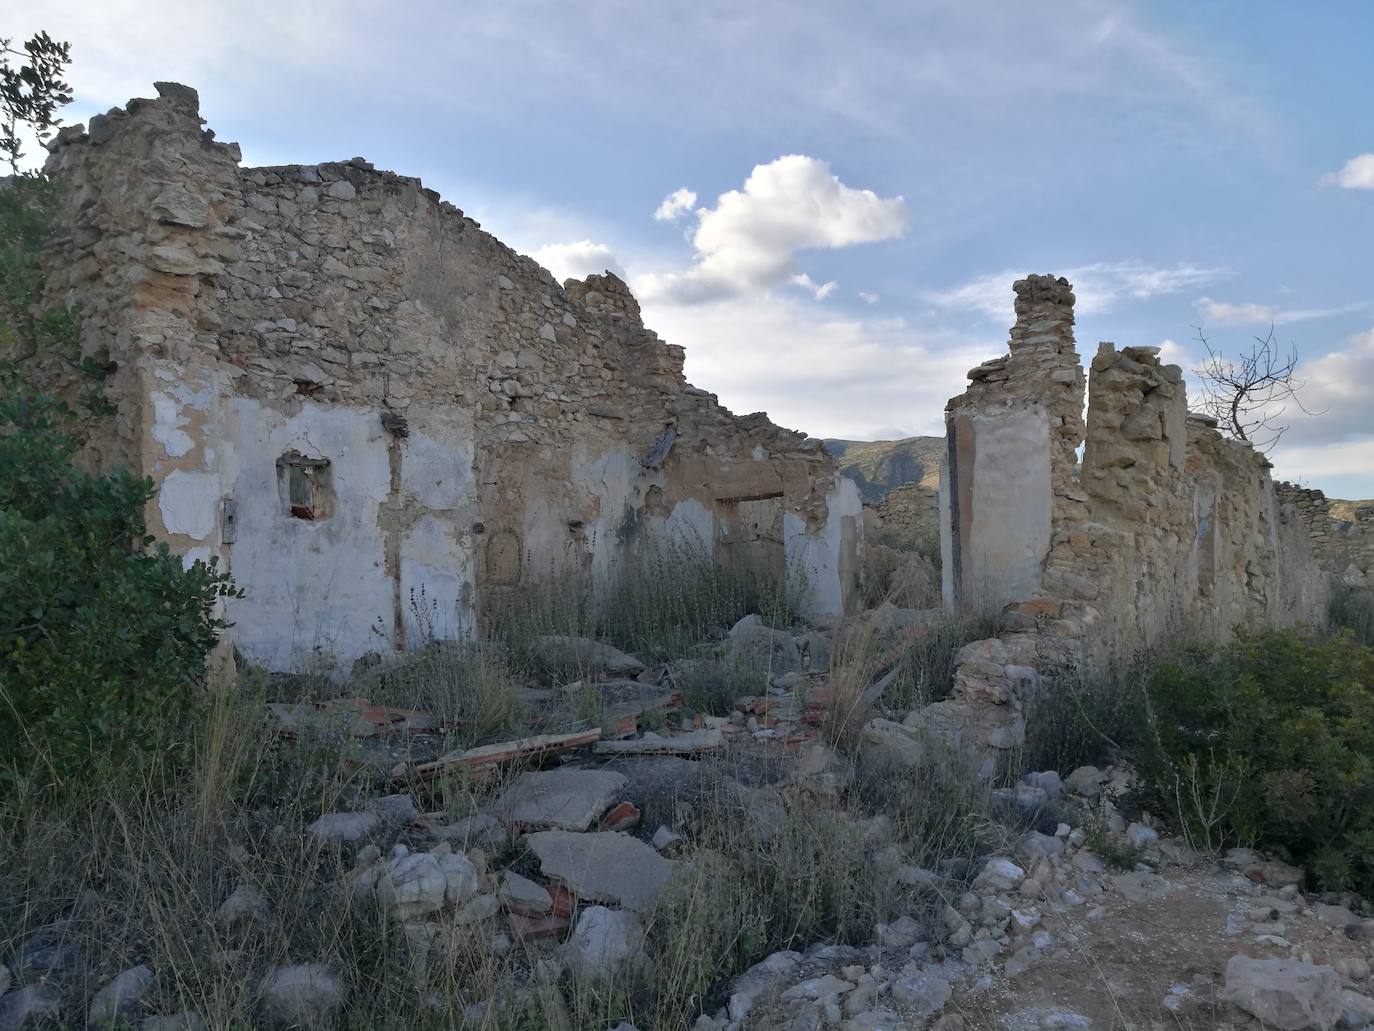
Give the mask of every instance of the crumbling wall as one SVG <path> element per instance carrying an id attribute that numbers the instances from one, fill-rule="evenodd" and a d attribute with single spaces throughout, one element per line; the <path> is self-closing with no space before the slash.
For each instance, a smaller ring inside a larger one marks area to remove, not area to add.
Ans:
<path id="1" fill-rule="evenodd" d="M 762 415 L 736 417 L 683 379 L 683 353 L 645 328 L 630 290 L 611 274 L 559 286 L 541 266 L 502 244 L 415 179 L 377 170 L 362 159 L 312 166 L 240 169 L 238 150 L 202 130 L 195 91 L 159 83 L 159 100 L 137 101 L 60 135 L 47 168 L 64 186 L 64 235 L 52 253 L 53 289 L 85 312 L 83 348 L 108 355 L 117 368 L 107 387 L 118 413 L 97 441 L 98 463 L 131 465 L 160 484 L 149 526 L 187 557 L 220 556 L 248 594 L 231 605 L 235 642 L 252 659 L 277 669 L 300 665 L 314 654 L 345 662 L 382 644 L 401 647 L 421 634 L 468 634 L 501 594 L 564 575 L 605 582 L 634 549 L 668 534 L 689 535 L 724 557 L 750 506 L 767 508 L 773 520 L 759 539 L 822 612 L 841 612 L 852 600 L 861 528 L 859 496 L 817 442 L 773 425 Z"/>
<path id="2" fill-rule="evenodd" d="M 882 501 L 865 509 L 873 514 L 873 524 L 880 529 L 884 542 L 896 547 L 910 548 L 939 540 L 940 514 L 939 488 L 922 483 L 909 483 L 889 490 Z"/>
<path id="3" fill-rule="evenodd" d="M 1083 438 L 1082 407 L 1084 376 L 1073 343 L 1072 291 L 1065 281 L 1043 276 L 1018 283 L 1015 326 L 1011 330 L 1008 355 L 988 361 L 971 372 L 968 392 L 950 401 L 946 414 L 948 453 L 941 498 L 945 598 L 948 604 L 1000 605 L 1038 591 L 1056 526 L 1070 520 L 1081 500 L 1074 484 L 1075 450 Z"/>
<path id="4" fill-rule="evenodd" d="M 979 748 L 1007 749 L 1023 740 L 1025 702 L 1068 668 L 1099 668 L 1176 636 L 1222 640 L 1240 625 L 1323 621 L 1327 587 L 1296 509 L 1279 503 L 1264 457 L 1245 444 L 1223 438 L 1209 420 L 1189 417 L 1181 369 L 1160 363 L 1157 348 L 1100 346 L 1092 361 L 1086 424 L 1082 421 L 1083 381 L 1073 343 L 1072 289 L 1065 279 L 1033 275 L 1015 284 L 1017 317 L 1009 355 L 971 371 L 972 386 L 947 406 L 950 473 L 942 501 L 947 603 L 1001 608 L 1003 633 L 968 646 L 959 654 L 951 699 L 926 709 L 927 721 Z M 1081 467 L 1075 470 L 1074 453 L 1085 442 Z"/>
<path id="5" fill-rule="evenodd" d="M 1322 567 L 1342 582 L 1350 586 L 1374 586 L 1374 503 L 1328 499 L 1322 491 L 1284 482 L 1274 484 L 1278 497 L 1295 507 L 1308 534 L 1312 549 Z"/>

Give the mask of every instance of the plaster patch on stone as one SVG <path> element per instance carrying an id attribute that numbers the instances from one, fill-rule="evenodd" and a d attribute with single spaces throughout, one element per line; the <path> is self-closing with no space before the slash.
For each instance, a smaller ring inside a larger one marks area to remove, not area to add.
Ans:
<path id="1" fill-rule="evenodd" d="M 205 540 L 211 536 L 215 528 L 216 504 L 219 496 L 217 476 L 213 473 L 183 470 L 173 470 L 160 484 L 158 496 L 159 508 L 165 528 L 170 534 L 181 534 L 197 540 Z"/>
<path id="2" fill-rule="evenodd" d="M 162 446 L 168 457 L 179 457 L 189 452 L 194 446 L 194 442 L 190 435 L 180 428 L 189 422 L 182 414 L 176 400 L 161 392 L 155 392 L 152 397 L 154 409 L 154 419 L 151 434 Z"/>

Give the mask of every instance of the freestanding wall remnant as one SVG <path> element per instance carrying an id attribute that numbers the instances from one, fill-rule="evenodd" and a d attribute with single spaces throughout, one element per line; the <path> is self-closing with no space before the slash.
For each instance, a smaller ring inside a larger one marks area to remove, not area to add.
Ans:
<path id="1" fill-rule="evenodd" d="M 1374 501 L 1358 502 L 1327 498 L 1322 491 L 1279 481 L 1275 486 L 1280 498 L 1296 507 L 1308 531 L 1312 547 L 1320 564 L 1343 583 L 1352 587 L 1374 587 Z"/>
<path id="2" fill-rule="evenodd" d="M 195 90 L 161 82 L 156 100 L 138 100 L 58 134 L 46 169 L 62 183 L 62 236 L 52 251 L 50 286 L 62 300 L 82 305 L 83 351 L 114 366 L 105 390 L 116 411 L 99 425 L 87 459 L 99 468 L 122 464 L 158 483 L 150 530 L 189 560 L 218 556 L 247 594 L 229 605 L 233 642 L 250 660 L 277 670 L 324 658 L 344 665 L 373 648 L 471 633 L 493 601 L 522 586 L 569 574 L 602 585 L 645 542 L 692 537 L 723 558 L 748 557 L 805 585 L 814 611 L 840 614 L 853 599 L 862 525 L 859 494 L 819 443 L 754 415 L 736 417 L 683 377 L 684 352 L 646 330 L 631 291 L 610 273 L 560 285 L 538 264 L 506 247 L 416 179 L 377 170 L 363 161 L 241 169 L 238 148 L 202 129 Z M 53 368 L 52 385 L 77 389 Z"/>
<path id="3" fill-rule="evenodd" d="M 1157 348 L 1100 346 L 1092 362 L 1085 426 L 1083 374 L 1073 345 L 1073 289 L 1063 277 L 1031 276 L 1015 283 L 1016 315 L 1008 354 L 972 370 L 969 391 L 950 401 L 946 415 L 950 465 L 941 494 L 946 604 L 992 606 L 1002 611 L 1002 632 L 959 652 L 951 697 L 922 711 L 925 721 L 983 752 L 1011 748 L 1023 740 L 1025 704 L 1068 668 L 1099 668 L 1181 632 L 1222 641 L 1238 626 L 1324 622 L 1329 583 L 1313 558 L 1306 527 L 1293 506 L 1280 503 L 1269 475 L 1270 463 L 1247 444 L 1222 438 L 1211 420 L 1189 416 L 1181 369 L 1160 363 Z M 1075 467 L 1075 451 L 1086 440 L 1081 467 Z"/>

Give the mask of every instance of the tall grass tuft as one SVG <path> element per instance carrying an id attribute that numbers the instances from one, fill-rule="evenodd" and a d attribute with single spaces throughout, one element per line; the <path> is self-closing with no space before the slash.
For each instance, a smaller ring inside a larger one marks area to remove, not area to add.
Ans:
<path id="1" fill-rule="evenodd" d="M 588 637 L 607 642 L 650 661 L 663 661 L 686 656 L 749 613 L 758 613 L 769 626 L 784 627 L 800 621 L 800 600 L 806 586 L 763 574 L 753 566 L 728 566 L 714 561 L 703 542 L 685 536 L 647 544 L 625 557 L 603 586 L 593 585 L 587 577 L 559 574 L 535 587 L 515 589 L 495 607 L 490 623 L 491 632 L 506 642 L 517 665 L 527 669 L 540 666 L 530 644 L 538 637 L 549 635 Z"/>

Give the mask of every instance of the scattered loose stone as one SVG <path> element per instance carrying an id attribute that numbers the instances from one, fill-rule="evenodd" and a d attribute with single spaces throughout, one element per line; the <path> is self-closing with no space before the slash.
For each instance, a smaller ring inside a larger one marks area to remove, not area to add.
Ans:
<path id="1" fill-rule="evenodd" d="M 328 1026 L 345 1001 L 347 993 L 345 985 L 329 967 L 323 964 L 297 964 L 271 969 L 261 980 L 259 990 L 261 1013 L 264 1020 L 273 1025 L 291 1027 L 318 1028 Z"/>
<path id="2" fill-rule="evenodd" d="M 267 903 L 259 890 L 246 883 L 237 886 L 215 913 L 215 923 L 226 928 L 242 923 L 251 923 L 265 919 L 268 914 Z"/>
<path id="3" fill-rule="evenodd" d="M 448 878 L 437 856 L 426 853 L 401 855 L 385 862 L 376 883 L 376 897 L 382 906 L 394 919 L 403 921 L 443 909 L 448 889 Z"/>
<path id="4" fill-rule="evenodd" d="M 95 994 L 90 1004 L 87 1022 L 93 1026 L 123 1022 L 137 1007 L 140 1000 L 153 984 L 154 972 L 145 964 L 120 972 Z"/>
<path id="5" fill-rule="evenodd" d="M 1285 1031 L 1302 1031 L 1309 1028 L 1320 1028 L 1324 1031 L 1335 1026 L 1344 1011 L 1340 977 L 1331 967 L 1310 965 L 1287 959 L 1259 959 L 1237 954 L 1229 960 L 1226 967 L 1223 997 L 1270 1026 Z"/>
<path id="6" fill-rule="evenodd" d="M 633 913 L 593 905 L 583 911 L 565 948 L 567 963 L 574 977 L 598 983 L 610 983 L 625 975 L 627 968 L 641 956 L 644 936 L 642 925 Z"/>
<path id="7" fill-rule="evenodd" d="M 505 908 L 510 911 L 532 916 L 539 916 L 549 913 L 552 907 L 552 900 L 547 890 L 539 884 L 512 871 L 507 870 L 502 875 L 498 897 Z"/>
<path id="8" fill-rule="evenodd" d="M 548 666 L 589 671 L 602 670 L 613 674 L 632 675 L 642 672 L 646 668 L 641 661 L 605 643 L 578 637 L 559 635 L 549 635 L 533 639 L 532 649 L 537 657 Z"/>
<path id="9" fill-rule="evenodd" d="M 21 1028 L 38 1024 L 47 1018 L 58 1016 L 62 1007 L 61 999 L 55 990 L 45 985 L 30 985 L 7 993 L 0 1000 L 0 1031 L 17 1031 Z"/>
<path id="10" fill-rule="evenodd" d="M 380 817 L 374 813 L 358 812 L 343 812 L 323 815 L 306 828 L 307 833 L 321 843 L 355 843 L 363 840 L 374 832 L 381 823 Z"/>

